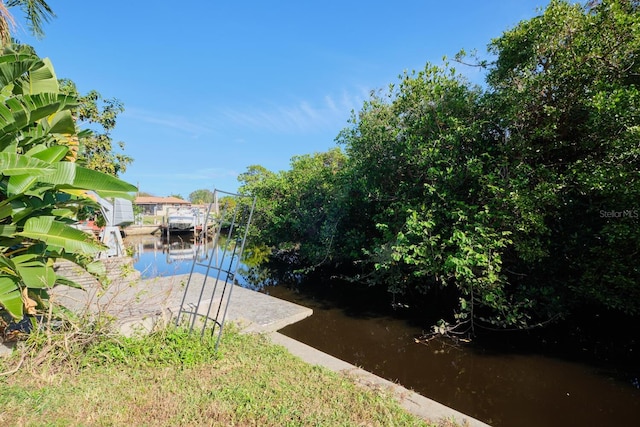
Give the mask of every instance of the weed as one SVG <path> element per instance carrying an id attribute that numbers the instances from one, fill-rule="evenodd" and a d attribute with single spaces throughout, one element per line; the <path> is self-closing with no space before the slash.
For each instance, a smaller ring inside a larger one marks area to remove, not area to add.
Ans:
<path id="1" fill-rule="evenodd" d="M 216 339 L 209 334 L 205 334 L 201 339 L 195 339 L 187 328 L 169 325 L 163 329 L 155 331 L 147 336 L 122 337 L 98 342 L 88 348 L 82 358 L 84 365 L 105 365 L 118 364 L 133 367 L 164 367 L 168 366 L 185 368 L 212 361 L 216 356 L 215 347 Z"/>

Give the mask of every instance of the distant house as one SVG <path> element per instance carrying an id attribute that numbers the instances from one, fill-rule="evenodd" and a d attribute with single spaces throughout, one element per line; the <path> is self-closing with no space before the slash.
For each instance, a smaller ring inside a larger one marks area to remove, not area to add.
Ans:
<path id="1" fill-rule="evenodd" d="M 191 203 L 182 199 L 175 197 L 166 197 L 144 196 L 139 196 L 135 198 L 134 204 L 142 209 L 142 214 L 144 215 L 165 216 L 168 210 L 178 208 L 184 207 L 188 208 L 191 207 Z"/>

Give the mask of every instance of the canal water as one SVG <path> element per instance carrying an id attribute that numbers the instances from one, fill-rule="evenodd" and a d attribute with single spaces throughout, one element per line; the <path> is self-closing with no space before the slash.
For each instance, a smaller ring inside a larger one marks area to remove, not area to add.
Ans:
<path id="1" fill-rule="evenodd" d="M 133 250 L 134 268 L 140 272 L 142 278 L 149 278 L 185 274 L 189 274 L 193 266 L 194 272 L 206 274 L 208 264 L 211 258 L 219 257 L 224 263 L 220 266 L 229 268 L 232 258 L 227 254 L 223 256 L 218 249 L 213 247 L 212 241 L 204 241 L 194 244 L 193 234 L 173 234 L 168 242 L 164 237 L 155 235 L 129 236 L 124 239 L 125 245 Z M 248 283 L 242 273 L 246 271 L 246 267 L 240 263 L 235 281 L 242 286 L 249 287 Z M 210 265 L 219 265 L 216 259 Z M 197 264 L 193 265 L 193 261 L 197 258 Z M 234 267 L 237 262 L 233 261 Z"/>
<path id="2" fill-rule="evenodd" d="M 315 314 L 308 318 L 282 329 L 281 333 L 399 384 L 496 427 L 520 426 L 524 427 L 613 426 L 638 425 L 640 418 L 640 386 L 637 367 L 619 366 L 614 360 L 600 363 L 581 361 L 575 357 L 551 356 L 545 352 L 508 345 L 514 335 L 504 335 L 505 345 L 482 346 L 475 343 L 458 345 L 446 340 L 434 340 L 426 344 L 416 342 L 416 338 L 423 334 L 425 326 L 398 314 L 390 306 L 369 300 L 366 293 L 356 288 L 349 292 L 333 292 L 330 280 L 320 284 L 290 288 L 283 286 L 265 286 L 261 292 L 312 308 Z M 152 236 L 141 238 L 132 237 L 125 240 L 136 250 L 135 267 L 146 277 L 189 273 L 193 260 L 188 258 L 190 241 L 173 241 L 169 243 Z M 252 287 L 241 273 L 237 278 L 242 286 Z M 208 256 L 214 256 L 213 248 L 209 248 Z"/>

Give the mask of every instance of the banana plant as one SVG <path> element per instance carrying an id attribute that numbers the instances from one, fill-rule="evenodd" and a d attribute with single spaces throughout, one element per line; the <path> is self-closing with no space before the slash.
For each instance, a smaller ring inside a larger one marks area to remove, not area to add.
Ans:
<path id="1" fill-rule="evenodd" d="M 131 199 L 136 190 L 135 186 L 109 175 L 81 167 L 74 162 L 73 149 L 78 140 L 78 131 L 71 112 L 78 104 L 76 97 L 61 94 L 51 61 L 39 58 L 29 46 L 13 46 L 0 53 L 0 314 L 6 314 L 15 320 L 20 320 L 26 315 L 34 315 L 46 302 L 49 289 L 58 284 L 74 286 L 78 285 L 56 274 L 53 267 L 55 259 L 62 258 L 71 260 L 91 273 L 98 275 L 104 272 L 104 267 L 94 260 L 97 253 L 105 249 L 94 237 L 73 227 L 80 209 L 96 204 L 86 193 L 92 191 L 103 197 L 118 197 Z"/>

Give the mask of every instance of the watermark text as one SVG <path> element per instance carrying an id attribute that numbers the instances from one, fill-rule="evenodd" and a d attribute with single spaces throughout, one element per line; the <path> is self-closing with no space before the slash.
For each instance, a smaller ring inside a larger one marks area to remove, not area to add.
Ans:
<path id="1" fill-rule="evenodd" d="M 639 218 L 639 211 L 636 209 L 631 209 L 627 210 L 623 210 L 619 211 L 613 210 L 600 210 L 599 212 L 601 218 L 631 218 L 635 219 Z"/>

